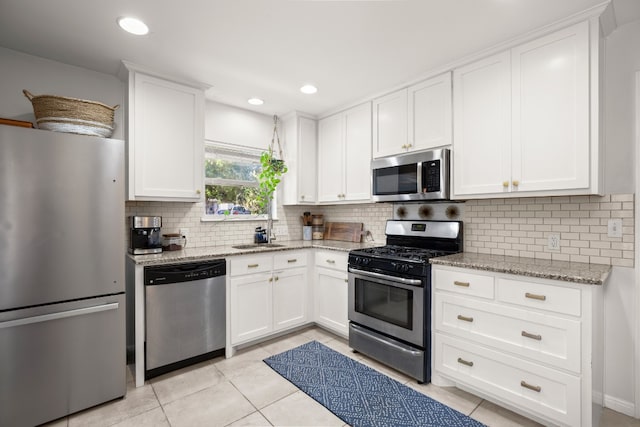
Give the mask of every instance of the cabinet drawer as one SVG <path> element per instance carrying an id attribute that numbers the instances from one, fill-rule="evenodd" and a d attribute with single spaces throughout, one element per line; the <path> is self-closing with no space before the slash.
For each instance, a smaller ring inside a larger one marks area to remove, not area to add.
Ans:
<path id="1" fill-rule="evenodd" d="M 550 285 L 540 283 L 509 279 L 505 278 L 497 278 L 497 297 L 498 301 L 510 303 L 530 308 L 534 308 L 547 311 L 576 316 L 581 316 L 581 292 L 579 289 L 567 287 Z"/>
<path id="2" fill-rule="evenodd" d="M 494 295 L 494 280 L 493 276 L 472 273 L 468 273 L 456 270 L 446 270 L 438 268 L 434 268 L 433 272 L 433 281 L 432 285 L 435 289 L 453 292 L 471 296 L 493 299 Z"/>
<path id="3" fill-rule="evenodd" d="M 229 276 L 234 276 L 264 272 L 268 272 L 272 270 L 273 266 L 273 260 L 272 256 L 244 256 L 238 257 L 230 258 L 229 264 L 230 268 Z"/>
<path id="4" fill-rule="evenodd" d="M 346 253 L 335 251 L 317 251 L 315 257 L 315 267 L 324 267 L 346 272 L 347 270 L 348 257 L 348 253 Z"/>
<path id="5" fill-rule="evenodd" d="M 581 321 L 573 320 L 482 301 L 472 300 L 454 295 L 436 292 L 434 306 L 435 320 L 435 328 L 440 331 L 447 332 L 465 340 L 472 340 L 484 345 L 523 356 L 538 362 L 542 362 L 560 368 L 570 370 L 578 374 L 581 372 Z"/>
<path id="6" fill-rule="evenodd" d="M 273 259 L 274 265 L 274 269 L 278 270 L 297 267 L 303 267 L 307 265 L 308 251 L 287 251 L 276 254 Z"/>
<path id="7" fill-rule="evenodd" d="M 486 394 L 549 420 L 556 424 L 575 426 L 581 426 L 580 377 L 576 376 L 510 356 L 463 341 L 436 333 L 435 338 L 435 370 L 458 382 L 480 390 Z"/>

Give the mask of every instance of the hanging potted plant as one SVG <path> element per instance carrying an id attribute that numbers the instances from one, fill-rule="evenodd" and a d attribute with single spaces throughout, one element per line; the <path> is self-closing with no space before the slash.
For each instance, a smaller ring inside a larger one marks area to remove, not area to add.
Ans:
<path id="1" fill-rule="evenodd" d="M 272 216 L 272 207 L 273 197 L 278 185 L 281 181 L 281 176 L 288 171 L 283 159 L 282 150 L 280 143 L 277 129 L 278 117 L 274 115 L 274 129 L 271 143 L 267 151 L 263 152 L 260 157 L 261 171 L 258 177 L 259 188 L 256 201 L 262 212 L 266 211 L 267 215 L 267 241 L 271 242 L 271 233 L 273 217 Z M 274 148 L 277 141 L 279 158 L 277 157 Z"/>

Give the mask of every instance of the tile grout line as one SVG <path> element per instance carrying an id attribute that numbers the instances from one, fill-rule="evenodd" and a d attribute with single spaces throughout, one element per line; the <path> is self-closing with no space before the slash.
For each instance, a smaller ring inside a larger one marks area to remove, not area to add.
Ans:
<path id="1" fill-rule="evenodd" d="M 481 406 L 484 401 L 485 403 L 485 399 L 481 399 L 480 401 L 468 415 L 469 417 Z"/>
<path id="2" fill-rule="evenodd" d="M 149 383 L 155 396 L 158 402 L 160 409 L 161 409 L 166 421 L 169 426 L 169 427 L 173 426 L 172 425 L 165 411 L 164 405 L 161 403 L 156 391 L 154 387 L 153 388 L 153 384 Z M 172 402 L 167 402 L 170 403 Z"/>

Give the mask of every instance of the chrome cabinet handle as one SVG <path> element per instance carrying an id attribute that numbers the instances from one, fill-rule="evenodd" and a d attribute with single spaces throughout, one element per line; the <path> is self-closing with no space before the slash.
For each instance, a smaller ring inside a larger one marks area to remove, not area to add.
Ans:
<path id="1" fill-rule="evenodd" d="M 458 363 L 471 367 L 475 364 L 471 361 L 467 361 L 461 358 L 458 358 L 457 361 Z"/>
<path id="2" fill-rule="evenodd" d="M 536 392 L 541 392 L 541 387 L 528 384 L 528 383 L 523 380 L 522 380 L 520 384 L 523 387 L 532 390 Z"/>
<path id="3" fill-rule="evenodd" d="M 457 319 L 468 322 L 473 322 L 473 317 L 470 317 L 459 315 L 458 314 Z"/>
<path id="4" fill-rule="evenodd" d="M 470 283 L 469 282 L 453 281 L 454 285 L 462 287 L 469 287 L 470 285 Z"/>
<path id="5" fill-rule="evenodd" d="M 539 295 L 526 292 L 525 295 L 526 298 L 538 300 L 543 301 L 547 300 L 545 295 Z"/>
<path id="6" fill-rule="evenodd" d="M 541 335 L 532 334 L 527 332 L 523 330 L 521 333 L 521 336 L 536 340 L 541 341 L 542 338 Z"/>

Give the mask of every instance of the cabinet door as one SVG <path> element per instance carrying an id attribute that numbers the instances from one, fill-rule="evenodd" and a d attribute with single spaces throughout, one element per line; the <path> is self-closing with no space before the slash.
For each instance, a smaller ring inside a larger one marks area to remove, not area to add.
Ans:
<path id="1" fill-rule="evenodd" d="M 407 147 L 407 89 L 406 88 L 377 99 L 373 100 L 373 156 L 374 158 L 397 154 L 406 151 Z"/>
<path id="2" fill-rule="evenodd" d="M 273 273 L 273 311 L 274 331 L 276 331 L 303 324 L 307 321 L 308 315 L 307 283 L 308 277 L 306 268 L 296 268 L 294 269 L 277 271 Z"/>
<path id="3" fill-rule="evenodd" d="M 129 142 L 133 148 L 129 150 L 129 198 L 145 200 L 172 200 L 179 199 L 196 201 L 200 198 L 203 182 L 202 178 L 203 170 L 204 94 L 202 90 L 167 81 L 136 72 L 133 76 L 133 92 L 129 100 L 130 107 Z"/>
<path id="4" fill-rule="evenodd" d="M 344 176 L 343 178 L 344 164 L 343 127 L 343 116 L 339 114 L 319 120 L 318 139 L 318 202 L 325 202 L 342 200 Z"/>
<path id="5" fill-rule="evenodd" d="M 268 280 L 272 277 L 271 273 L 265 273 L 234 278 L 230 278 L 231 344 L 236 344 L 260 337 L 272 331 L 272 283 Z"/>
<path id="6" fill-rule="evenodd" d="M 408 88 L 408 142 L 409 150 L 422 150 L 452 144 L 452 102 L 451 73 L 447 73 L 430 79 Z"/>
<path id="7" fill-rule="evenodd" d="M 351 109 L 344 113 L 345 151 L 345 188 L 343 200 L 370 200 L 371 196 L 371 166 L 372 116 L 371 103 L 367 103 Z"/>
<path id="8" fill-rule="evenodd" d="M 298 160 L 299 168 L 297 172 L 298 188 L 298 201 L 302 203 L 316 202 L 317 180 L 317 159 L 316 155 L 317 137 L 317 121 L 303 117 L 302 116 L 299 120 L 298 139 Z"/>
<path id="9" fill-rule="evenodd" d="M 509 190 L 510 180 L 511 137 L 510 130 L 511 91 L 510 74 L 510 52 L 505 52 L 454 70 L 454 125 L 453 156 L 453 190 L 454 196 L 494 193 L 501 193 Z"/>
<path id="10" fill-rule="evenodd" d="M 315 321 L 319 324 L 336 332 L 344 336 L 348 336 L 348 283 L 347 272 L 337 271 L 324 268 L 316 268 L 315 293 Z"/>
<path id="11" fill-rule="evenodd" d="M 513 103 L 513 126 L 512 179 L 519 182 L 512 191 L 526 191 L 584 189 L 589 188 L 589 155 L 590 151 L 589 126 L 589 22 L 584 22 L 512 49 Z"/>

